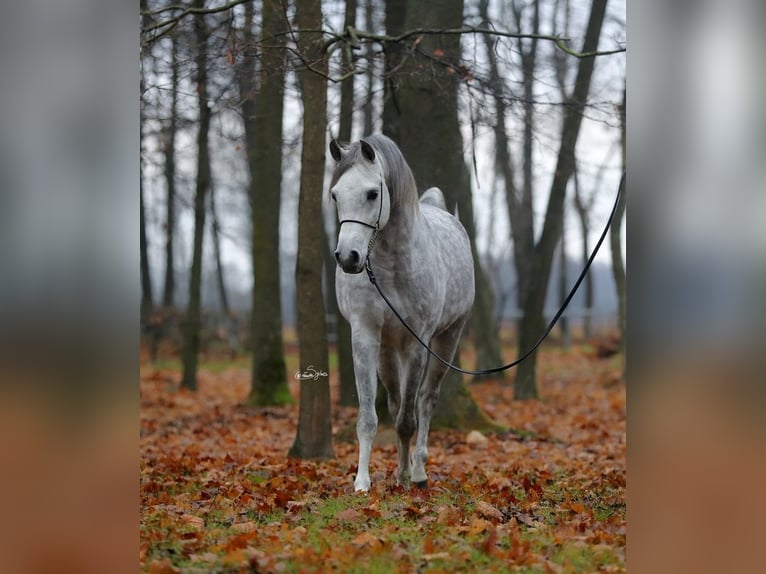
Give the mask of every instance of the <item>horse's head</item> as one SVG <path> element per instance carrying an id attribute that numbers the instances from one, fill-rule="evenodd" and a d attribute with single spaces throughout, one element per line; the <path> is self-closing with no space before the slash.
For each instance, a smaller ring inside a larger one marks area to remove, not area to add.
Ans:
<path id="1" fill-rule="evenodd" d="M 369 243 L 376 230 L 382 229 L 388 222 L 391 210 L 391 200 L 389 191 L 385 181 L 385 172 L 382 158 L 365 139 L 346 148 L 333 139 L 330 144 L 330 152 L 337 165 L 331 182 L 330 195 L 337 208 L 340 226 L 335 256 L 339 266 L 347 273 L 360 273 L 364 267 Z"/>

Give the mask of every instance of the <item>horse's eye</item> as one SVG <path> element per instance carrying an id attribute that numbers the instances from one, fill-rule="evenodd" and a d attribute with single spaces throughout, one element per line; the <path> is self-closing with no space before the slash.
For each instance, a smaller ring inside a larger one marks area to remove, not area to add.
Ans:
<path id="1" fill-rule="evenodd" d="M 375 200 L 378 196 L 378 191 L 376 190 L 371 190 L 367 192 L 367 200 Z"/>
<path id="2" fill-rule="evenodd" d="M 330 196 L 331 194 L 331 198 L 335 203 L 337 200 L 337 195 L 335 191 L 331 191 Z"/>

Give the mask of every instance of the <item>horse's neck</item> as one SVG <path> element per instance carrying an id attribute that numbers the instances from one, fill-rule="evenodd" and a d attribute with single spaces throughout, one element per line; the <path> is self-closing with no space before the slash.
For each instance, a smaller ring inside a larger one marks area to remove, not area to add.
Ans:
<path id="1" fill-rule="evenodd" d="M 411 256 L 417 236 L 422 230 L 422 215 L 419 209 L 414 209 L 408 213 L 400 208 L 392 213 L 388 223 L 381 231 L 376 250 L 375 260 L 379 261 L 381 265 L 390 270 L 408 271 L 407 267 L 411 261 Z"/>

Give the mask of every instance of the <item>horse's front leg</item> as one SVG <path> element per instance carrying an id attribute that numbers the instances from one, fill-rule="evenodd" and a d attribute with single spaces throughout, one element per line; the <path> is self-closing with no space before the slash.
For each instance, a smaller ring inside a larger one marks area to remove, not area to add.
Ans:
<path id="1" fill-rule="evenodd" d="M 359 445 L 358 469 L 354 484 L 355 491 L 369 491 L 371 483 L 369 473 L 369 463 L 372 444 L 377 431 L 378 420 L 375 407 L 377 384 L 376 366 L 380 344 L 378 338 L 373 336 L 358 329 L 352 329 L 352 341 L 354 368 L 359 405 L 357 425 L 357 434 Z"/>

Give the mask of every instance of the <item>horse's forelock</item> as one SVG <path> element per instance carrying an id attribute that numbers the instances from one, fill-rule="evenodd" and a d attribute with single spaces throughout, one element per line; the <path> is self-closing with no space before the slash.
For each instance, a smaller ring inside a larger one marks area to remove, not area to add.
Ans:
<path id="1" fill-rule="evenodd" d="M 384 166 L 385 180 L 391 196 L 392 207 L 402 206 L 417 209 L 418 203 L 417 189 L 414 176 L 397 145 L 387 136 L 376 134 L 363 139 L 372 146 Z M 336 167 L 331 178 L 330 187 L 334 186 L 343 174 L 359 161 L 362 157 L 361 146 L 360 142 L 354 142 L 345 149 L 346 153 Z"/>

